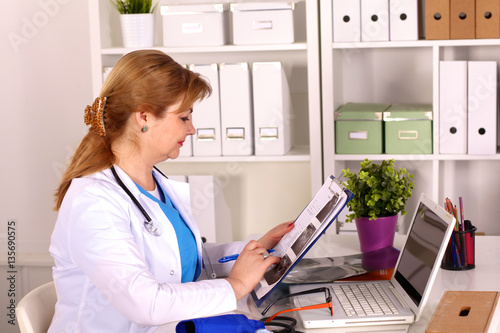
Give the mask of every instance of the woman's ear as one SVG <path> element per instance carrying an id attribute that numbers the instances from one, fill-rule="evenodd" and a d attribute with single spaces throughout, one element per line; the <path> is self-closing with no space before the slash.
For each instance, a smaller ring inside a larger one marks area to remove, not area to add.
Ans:
<path id="1" fill-rule="evenodd" d="M 137 110 L 134 114 L 134 118 L 137 125 L 139 129 L 141 129 L 148 126 L 148 122 L 151 118 L 151 114 L 147 108 L 142 105 L 137 108 Z"/>

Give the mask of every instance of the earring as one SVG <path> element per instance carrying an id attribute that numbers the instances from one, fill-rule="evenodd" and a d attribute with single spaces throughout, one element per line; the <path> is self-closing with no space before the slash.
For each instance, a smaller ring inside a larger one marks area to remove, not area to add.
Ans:
<path id="1" fill-rule="evenodd" d="M 148 131 L 148 127 L 144 125 L 142 129 L 141 127 L 141 132 L 144 133 L 146 133 Z"/>

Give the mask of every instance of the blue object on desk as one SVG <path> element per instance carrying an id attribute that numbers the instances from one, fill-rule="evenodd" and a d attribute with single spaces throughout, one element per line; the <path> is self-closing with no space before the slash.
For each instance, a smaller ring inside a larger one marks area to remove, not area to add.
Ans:
<path id="1" fill-rule="evenodd" d="M 232 255 L 223 257 L 217 261 L 220 263 L 223 263 L 235 260 L 238 258 L 239 254 L 234 254 Z M 270 253 L 274 252 L 276 250 L 272 249 L 268 249 L 267 252 Z"/>
<path id="2" fill-rule="evenodd" d="M 257 320 L 248 319 L 244 314 L 228 314 L 218 316 L 192 319 L 179 322 L 176 327 L 176 333 L 231 333 L 253 333 L 260 329 L 265 329 L 265 324 Z"/>

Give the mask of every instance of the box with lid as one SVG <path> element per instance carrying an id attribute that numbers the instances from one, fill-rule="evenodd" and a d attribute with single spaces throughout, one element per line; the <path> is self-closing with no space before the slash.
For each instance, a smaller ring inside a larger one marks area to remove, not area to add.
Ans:
<path id="1" fill-rule="evenodd" d="M 335 145 L 337 154 L 380 154 L 384 152 L 383 145 L 383 112 L 389 108 L 391 104 L 375 103 L 348 103 L 335 110 Z"/>
<path id="2" fill-rule="evenodd" d="M 198 5 L 169 5 L 161 6 L 161 11 L 163 27 L 163 42 L 165 47 L 204 46 L 218 46 L 226 44 L 229 40 L 228 17 L 228 6 L 224 4 L 202 4 Z"/>

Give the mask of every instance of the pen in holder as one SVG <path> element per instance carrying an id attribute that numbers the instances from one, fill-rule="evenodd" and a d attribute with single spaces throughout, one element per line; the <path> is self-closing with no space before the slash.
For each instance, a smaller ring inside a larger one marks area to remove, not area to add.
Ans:
<path id="1" fill-rule="evenodd" d="M 473 226 L 469 220 L 464 220 L 464 230 L 454 230 L 450 239 L 449 243 L 442 261 L 441 268 L 449 270 L 467 270 L 475 268 L 475 235 L 476 227 Z"/>

